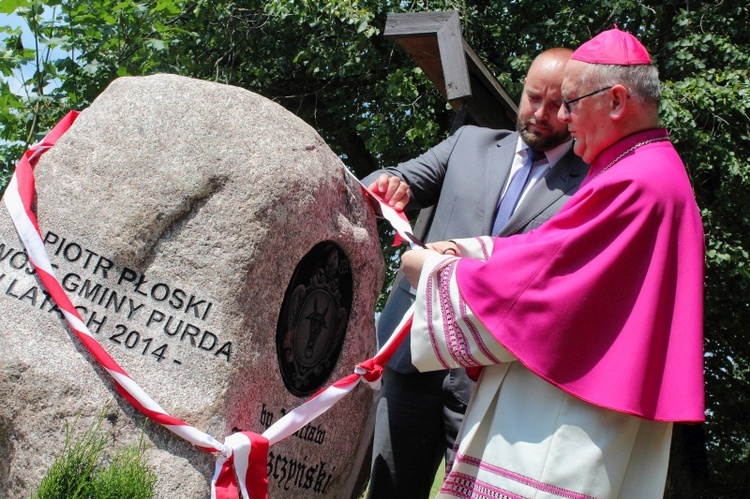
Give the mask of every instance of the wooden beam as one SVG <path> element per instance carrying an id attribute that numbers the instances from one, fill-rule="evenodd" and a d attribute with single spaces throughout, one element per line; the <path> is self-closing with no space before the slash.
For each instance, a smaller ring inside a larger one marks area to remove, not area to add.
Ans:
<path id="1" fill-rule="evenodd" d="M 432 12 L 393 14 L 388 15 L 384 32 L 384 38 L 396 38 L 412 58 L 416 62 L 449 102 L 455 100 L 471 96 L 471 88 L 463 45 L 458 12 Z"/>
<path id="2" fill-rule="evenodd" d="M 428 12 L 393 14 L 388 15 L 383 37 L 395 39 L 399 44 L 423 71 L 453 108 L 457 111 L 465 109 L 471 121 L 479 125 L 494 128 L 514 128 L 517 111 L 517 106 L 478 56 L 463 38 L 461 34 L 458 12 Z"/>

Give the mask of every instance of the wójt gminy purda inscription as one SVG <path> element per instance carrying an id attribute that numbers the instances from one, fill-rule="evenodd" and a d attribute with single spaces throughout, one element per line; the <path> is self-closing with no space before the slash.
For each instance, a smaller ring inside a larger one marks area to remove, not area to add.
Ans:
<path id="1" fill-rule="evenodd" d="M 277 351 L 282 378 L 288 390 L 296 396 L 307 396 L 319 389 L 325 382 L 333 370 L 339 357 L 351 312 L 353 289 L 351 269 L 348 258 L 339 246 L 329 241 L 324 241 L 314 246 L 302 259 L 296 267 L 286 291 L 280 313 L 277 328 Z"/>
<path id="2" fill-rule="evenodd" d="M 132 269 L 125 265 L 117 265 L 111 260 L 72 238 L 49 231 L 44 235 L 44 242 L 57 278 L 89 330 L 106 349 L 117 348 L 159 363 L 183 364 L 185 348 L 193 349 L 222 362 L 232 362 L 232 342 L 223 340 L 221 333 L 209 325 L 216 304 L 210 299 L 165 279 L 158 279 Z M 16 300 L 29 307 L 64 318 L 60 310 L 34 276 L 34 271 L 23 248 L 18 244 L 14 245 L 0 238 L 0 292 L 4 299 Z"/>

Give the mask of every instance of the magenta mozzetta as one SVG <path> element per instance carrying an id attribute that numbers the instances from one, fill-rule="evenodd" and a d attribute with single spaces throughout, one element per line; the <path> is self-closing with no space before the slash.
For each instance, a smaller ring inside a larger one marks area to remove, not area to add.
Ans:
<path id="1" fill-rule="evenodd" d="M 495 338 L 530 370 L 560 388 L 592 404 L 659 421 L 699 422 L 704 420 L 703 359 L 703 231 L 700 216 L 684 166 L 669 141 L 652 142 L 634 150 L 601 175 L 597 176 L 616 156 L 645 140 L 667 137 L 665 130 L 650 130 L 626 138 L 605 150 L 591 166 L 590 176 L 562 210 L 545 225 L 528 234 L 495 240 L 493 253 L 487 262 L 465 259 L 457 264 L 457 282 L 466 302 Z M 623 304 L 628 304 L 628 315 L 623 314 Z"/>

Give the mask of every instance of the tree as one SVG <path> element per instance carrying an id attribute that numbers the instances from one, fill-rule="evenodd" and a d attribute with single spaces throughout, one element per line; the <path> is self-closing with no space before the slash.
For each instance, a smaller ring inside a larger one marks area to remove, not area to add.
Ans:
<path id="1" fill-rule="evenodd" d="M 706 229 L 706 299 L 705 304 L 707 424 L 677 429 L 668 492 L 671 497 L 730 497 L 740 497 L 750 484 L 750 422 L 750 354 L 744 325 L 750 323 L 748 251 L 750 132 L 750 52 L 750 6 L 738 0 L 637 2 L 633 0 L 608 0 L 587 4 L 545 0 L 470 1 L 280 0 L 159 0 L 117 2 L 109 0 L 0 0 L 0 13 L 16 13 L 26 19 L 37 45 L 24 48 L 19 30 L 0 27 L 2 55 L 0 158 L 3 185 L 22 151 L 71 108 L 83 109 L 117 76 L 170 72 L 244 87 L 276 101 L 312 125 L 357 176 L 416 155 L 446 136 L 453 115 L 433 86 L 395 44 L 381 37 L 387 12 L 439 10 L 459 10 L 464 36 L 512 95 L 519 95 L 523 74 L 536 52 L 554 46 L 575 46 L 614 24 L 637 35 L 648 48 L 661 72 L 664 97 L 661 117 L 689 170 Z M 20 94 L 11 92 L 7 80 L 24 65 L 29 69 Z"/>

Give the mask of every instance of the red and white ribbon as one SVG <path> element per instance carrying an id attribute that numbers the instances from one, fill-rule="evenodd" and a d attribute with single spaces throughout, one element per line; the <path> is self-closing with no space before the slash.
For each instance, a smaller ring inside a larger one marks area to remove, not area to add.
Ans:
<path id="1" fill-rule="evenodd" d="M 266 461 L 269 447 L 285 439 L 328 410 L 352 390 L 362 380 L 377 388 L 380 382 L 383 367 L 406 336 L 411 326 L 412 311 L 408 311 L 396 332 L 374 357 L 356 366 L 354 373 L 341 379 L 314 395 L 306 402 L 284 416 L 261 435 L 251 432 L 241 432 L 228 435 L 223 444 L 211 436 L 170 415 L 135 382 L 100 345 L 92 335 L 55 276 L 32 205 L 35 195 L 35 181 L 33 169 L 41 155 L 52 147 L 73 124 L 78 116 L 78 112 L 71 112 L 57 124 L 41 143 L 31 147 L 20 160 L 3 198 L 19 236 L 26 249 L 28 258 L 51 298 L 64 315 L 69 326 L 95 359 L 111 376 L 119 393 L 146 416 L 202 450 L 218 454 L 216 469 L 211 486 L 211 499 L 236 499 L 240 493 L 244 499 L 268 498 Z M 403 240 L 415 240 L 406 217 L 385 203 L 362 185 L 364 193 L 380 208 L 382 216 L 391 223 Z"/>
<path id="2" fill-rule="evenodd" d="M 47 291 L 54 302 L 62 312 L 68 324 L 80 340 L 97 361 L 112 377 L 119 393 L 150 418 L 202 449 L 229 455 L 231 449 L 204 433 L 171 416 L 140 387 L 131 378 L 101 346 L 92 335 L 55 276 L 32 206 L 35 193 L 35 183 L 33 168 L 41 154 L 51 148 L 76 119 L 79 113 L 71 112 L 59 123 L 41 143 L 33 147 L 23 155 L 10 182 L 3 198 L 19 236 L 26 249 L 27 255 Z"/>
<path id="3" fill-rule="evenodd" d="M 402 210 L 397 210 L 389 205 L 384 199 L 365 186 L 346 168 L 347 173 L 359 183 L 363 192 L 373 208 L 378 215 L 390 223 L 397 233 L 392 246 L 398 246 L 407 241 L 412 248 L 417 247 L 424 247 L 424 245 L 414 234 L 411 226 L 405 214 Z"/>

